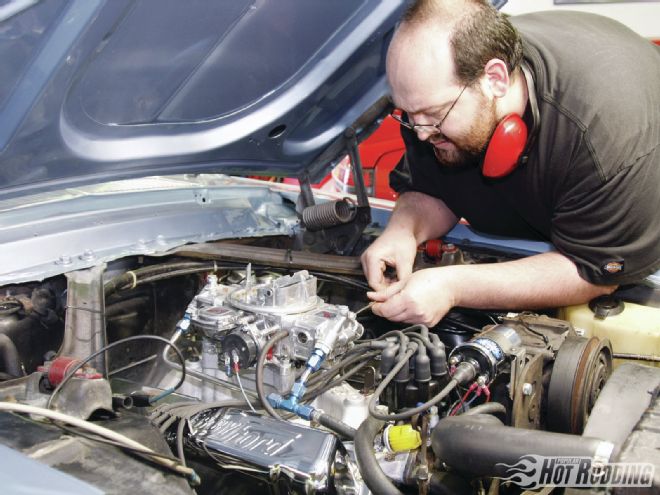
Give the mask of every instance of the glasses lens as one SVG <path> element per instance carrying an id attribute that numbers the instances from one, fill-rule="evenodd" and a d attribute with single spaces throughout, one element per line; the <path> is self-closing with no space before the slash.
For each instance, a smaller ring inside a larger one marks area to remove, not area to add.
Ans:
<path id="1" fill-rule="evenodd" d="M 408 115 L 397 109 L 390 114 L 394 120 L 395 120 L 401 125 L 405 127 L 414 131 L 421 130 L 419 125 L 414 125 L 409 122 Z M 424 127 L 433 127 L 431 126 L 421 126 Z"/>
<path id="2" fill-rule="evenodd" d="M 439 131 L 438 130 L 437 126 L 433 125 L 421 124 L 417 124 L 419 125 L 415 125 L 413 130 L 417 132 L 430 133 L 436 133 Z"/>
<path id="3" fill-rule="evenodd" d="M 412 124 L 409 122 L 407 114 L 397 109 L 390 114 L 393 119 L 403 126 L 416 132 L 430 133 L 434 133 L 438 131 L 438 127 L 436 125 L 428 124 Z"/>

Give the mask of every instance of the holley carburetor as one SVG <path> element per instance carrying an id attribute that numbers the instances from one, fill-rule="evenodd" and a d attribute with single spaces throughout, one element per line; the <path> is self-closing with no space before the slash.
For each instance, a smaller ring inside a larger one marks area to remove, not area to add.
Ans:
<path id="1" fill-rule="evenodd" d="M 209 276 L 207 283 L 186 309 L 193 327 L 202 334 L 202 369 L 204 373 L 225 379 L 230 376 L 235 365 L 246 371 L 255 366 L 258 355 L 275 333 L 284 330 L 289 336 L 277 342 L 268 358 L 269 365 L 264 373 L 264 384 L 282 393 L 289 391 L 295 379 L 294 361 L 307 361 L 314 352 L 322 352 L 326 362 L 331 362 L 335 357 L 344 353 L 353 341 L 362 336 L 363 329 L 347 306 L 326 304 L 317 294 L 317 278 L 306 271 L 300 271 L 290 275 L 257 282 L 248 266 L 246 277 L 241 284 L 221 285 L 216 276 Z M 255 388 L 248 373 L 245 380 L 247 388 Z"/>

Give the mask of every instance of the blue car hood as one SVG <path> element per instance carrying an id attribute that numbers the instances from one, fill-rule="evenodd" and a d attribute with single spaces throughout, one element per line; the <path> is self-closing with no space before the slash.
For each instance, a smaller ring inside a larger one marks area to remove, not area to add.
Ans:
<path id="1" fill-rule="evenodd" d="M 106 181 L 156 175 L 211 173 L 293 176 L 318 176 L 342 151 L 342 133 L 350 125 L 365 133 L 386 108 L 385 50 L 406 3 L 402 0 L 12 0 L 0 3 L 0 199 Z"/>

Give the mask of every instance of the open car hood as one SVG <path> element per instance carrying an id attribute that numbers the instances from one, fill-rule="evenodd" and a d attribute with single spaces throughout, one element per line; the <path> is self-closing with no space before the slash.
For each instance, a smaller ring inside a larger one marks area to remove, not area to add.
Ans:
<path id="1" fill-rule="evenodd" d="M 0 4 L 0 187 L 0 199 L 111 180 L 157 175 L 213 172 L 288 176 L 319 175 L 342 151 L 342 134 L 349 125 L 363 133 L 384 110 L 386 90 L 384 53 L 405 0 L 276 0 L 218 0 L 212 1 L 130 0 L 14 0 Z"/>

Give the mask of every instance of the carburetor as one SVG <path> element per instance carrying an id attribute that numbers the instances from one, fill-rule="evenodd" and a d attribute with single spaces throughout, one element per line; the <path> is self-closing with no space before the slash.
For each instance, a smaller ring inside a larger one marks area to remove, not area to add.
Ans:
<path id="1" fill-rule="evenodd" d="M 225 285 L 219 283 L 216 276 L 209 276 L 207 284 L 191 302 L 187 309 L 193 328 L 202 333 L 202 368 L 205 373 L 227 379 L 235 365 L 246 371 L 254 367 L 260 352 L 276 332 L 283 330 L 288 332 L 288 337 L 278 342 L 269 357 L 270 371 L 265 374 L 265 384 L 280 392 L 288 391 L 295 379 L 292 363 L 296 361 L 307 361 L 316 349 L 322 349 L 329 362 L 349 348 L 352 342 L 362 336 L 363 329 L 347 306 L 327 304 L 317 295 L 317 278 L 305 270 L 256 284 L 248 264 L 246 280 L 240 284 Z M 249 388 L 255 388 L 248 372 L 245 382 Z"/>

